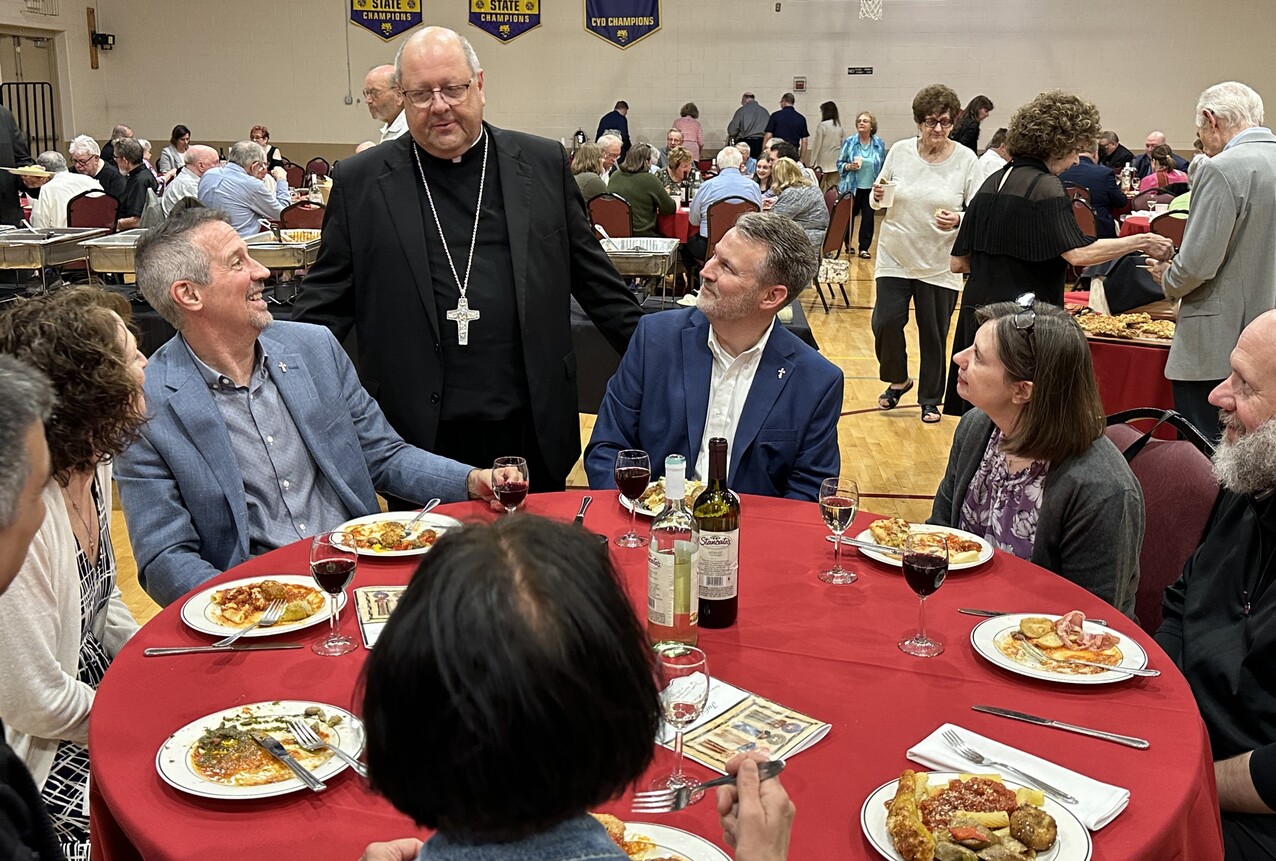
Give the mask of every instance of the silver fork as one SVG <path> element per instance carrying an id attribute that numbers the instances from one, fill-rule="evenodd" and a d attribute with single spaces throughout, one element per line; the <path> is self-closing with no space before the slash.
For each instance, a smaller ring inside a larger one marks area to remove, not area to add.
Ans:
<path id="1" fill-rule="evenodd" d="M 350 766 L 356 773 L 365 778 L 368 776 L 367 767 L 354 757 L 339 748 L 324 741 L 303 720 L 294 718 L 289 721 L 293 736 L 299 746 L 306 750 L 311 752 L 323 749 L 327 749 Z"/>
<path id="2" fill-rule="evenodd" d="M 690 804 L 695 794 L 712 787 L 724 785 L 733 785 L 736 781 L 736 776 L 729 775 L 701 783 L 694 786 L 646 791 L 637 793 L 633 796 L 631 813 L 666 813 L 682 810 Z M 785 760 L 775 760 L 759 764 L 760 779 L 765 780 L 777 776 L 785 767 Z"/>
<path id="3" fill-rule="evenodd" d="M 1018 642 L 1022 650 L 1039 663 L 1066 663 L 1094 667 L 1114 672 L 1146 677 L 1156 677 L 1160 675 L 1160 670 L 1148 668 L 1140 668 L 1111 665 L 1077 659 L 1052 657 L 1041 650 L 1034 644 L 1021 632 L 1014 632 L 1011 637 Z"/>
<path id="4" fill-rule="evenodd" d="M 287 602 L 281 600 L 271 601 L 261 616 L 255 623 L 211 644 L 215 647 L 221 647 L 229 645 L 250 631 L 260 627 L 270 627 L 277 623 L 282 616 L 287 606 Z"/>
<path id="5" fill-rule="evenodd" d="M 955 751 L 967 760 L 982 766 L 993 766 L 1013 772 L 1032 783 L 1051 795 L 1069 804 L 1075 804 L 1079 801 L 1073 796 L 1011 765 L 990 759 L 972 748 L 966 746 L 962 739 L 952 730 L 946 730 L 941 734 L 944 741 Z"/>

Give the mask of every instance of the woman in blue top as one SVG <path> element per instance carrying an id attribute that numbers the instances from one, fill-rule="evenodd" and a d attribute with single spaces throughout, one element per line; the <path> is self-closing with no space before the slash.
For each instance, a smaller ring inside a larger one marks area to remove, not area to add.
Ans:
<path id="1" fill-rule="evenodd" d="M 870 206 L 869 197 L 872 186 L 880 172 L 885 158 L 885 144 L 877 134 L 877 121 L 871 112 L 861 112 L 856 119 L 857 134 L 847 138 L 843 143 L 837 164 L 839 175 L 839 195 L 853 192 L 854 196 L 851 226 L 856 216 L 860 216 L 859 243 L 859 257 L 866 259 L 870 257 L 869 250 L 874 234 L 874 214 Z"/>

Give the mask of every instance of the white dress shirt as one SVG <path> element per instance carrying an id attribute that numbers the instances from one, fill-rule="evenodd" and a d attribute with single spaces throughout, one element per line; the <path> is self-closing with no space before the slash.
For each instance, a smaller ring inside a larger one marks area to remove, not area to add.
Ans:
<path id="1" fill-rule="evenodd" d="M 1008 162 L 994 149 L 988 147 L 979 158 L 978 161 L 982 176 L 985 180 L 990 176 L 1005 167 Z"/>
<path id="2" fill-rule="evenodd" d="M 81 174 L 74 174 L 67 171 L 59 171 L 40 188 L 40 196 L 33 199 L 31 221 L 33 228 L 67 228 L 67 204 L 76 195 L 89 190 L 102 190 L 102 186 L 97 179 Z"/>
<path id="3" fill-rule="evenodd" d="M 382 125 L 380 132 L 380 144 L 390 140 L 396 139 L 406 132 L 408 128 L 406 118 L 406 112 L 402 109 L 394 120 L 390 123 Z"/>
<path id="4" fill-rule="evenodd" d="M 728 452 L 734 445 L 734 436 L 759 365 L 761 355 L 777 322 L 773 321 L 757 342 L 734 358 L 721 346 L 711 324 L 708 339 L 708 347 L 712 355 L 711 378 L 705 427 L 695 464 L 695 477 L 702 481 L 707 481 L 708 463 L 708 443 L 711 438 L 720 437 L 728 440 Z"/>

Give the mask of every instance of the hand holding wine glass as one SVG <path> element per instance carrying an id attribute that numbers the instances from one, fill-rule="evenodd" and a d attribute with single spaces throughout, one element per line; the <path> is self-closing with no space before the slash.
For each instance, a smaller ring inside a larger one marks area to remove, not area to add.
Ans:
<path id="1" fill-rule="evenodd" d="M 696 786 L 701 782 L 682 771 L 684 729 L 700 717 L 708 701 L 710 682 L 705 653 L 697 648 L 677 643 L 666 643 L 656 647 L 661 686 L 660 699 L 664 720 L 675 729 L 674 754 L 674 766 L 671 775 L 654 780 L 650 789 L 673 789 Z M 702 792 L 692 798 L 693 803 L 703 797 Z"/>
<path id="2" fill-rule="evenodd" d="M 946 541 L 936 541 L 932 534 L 912 532 L 905 539 L 901 560 L 905 581 L 920 598 L 918 630 L 917 634 L 898 643 L 899 648 L 907 654 L 923 657 L 931 657 L 941 654 L 944 649 L 943 643 L 928 637 L 925 631 L 925 598 L 939 589 L 945 580 L 949 565 L 949 551 Z"/>
<path id="3" fill-rule="evenodd" d="M 626 449 L 618 452 L 614 472 L 615 481 L 621 495 L 630 502 L 630 523 L 629 532 L 616 538 L 616 544 L 621 547 L 636 548 L 647 546 L 649 538 L 636 534 L 636 510 L 639 500 L 650 482 L 651 472 L 649 455 L 644 450 Z"/>
<path id="4" fill-rule="evenodd" d="M 834 564 L 832 568 L 819 573 L 818 578 L 823 582 L 838 585 L 854 583 L 857 579 L 857 574 L 841 566 L 842 535 L 850 526 L 858 512 L 860 497 L 857 481 L 832 476 L 823 480 L 820 490 L 819 507 L 825 523 L 837 539 L 834 543 Z"/>
<path id="5" fill-rule="evenodd" d="M 507 514 L 511 514 L 521 506 L 525 500 L 529 489 L 529 477 L 526 459 L 522 457 L 507 456 L 495 458 L 492 473 L 492 485 L 496 498 L 503 506 Z"/>
<path id="6" fill-rule="evenodd" d="M 352 533 L 341 531 L 317 534 L 312 538 L 310 552 L 310 570 L 317 584 L 329 596 L 330 616 L 330 629 L 328 637 L 311 647 L 315 653 L 324 656 L 335 656 L 347 653 L 355 649 L 357 645 L 353 639 L 340 634 L 338 618 L 338 605 L 346 587 L 350 584 L 357 569 L 358 557 L 356 539 Z"/>

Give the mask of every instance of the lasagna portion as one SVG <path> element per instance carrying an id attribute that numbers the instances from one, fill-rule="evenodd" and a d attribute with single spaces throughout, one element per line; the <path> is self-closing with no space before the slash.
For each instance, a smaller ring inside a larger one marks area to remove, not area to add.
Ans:
<path id="1" fill-rule="evenodd" d="M 210 598 L 216 620 L 230 627 L 247 627 L 258 621 L 270 603 L 282 599 L 288 603 L 280 623 L 296 622 L 309 617 L 325 607 L 324 593 L 310 586 L 267 579 L 258 582 L 247 584 L 213 592 Z"/>

